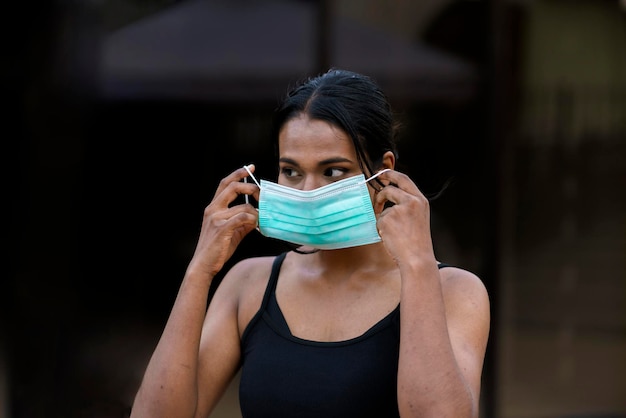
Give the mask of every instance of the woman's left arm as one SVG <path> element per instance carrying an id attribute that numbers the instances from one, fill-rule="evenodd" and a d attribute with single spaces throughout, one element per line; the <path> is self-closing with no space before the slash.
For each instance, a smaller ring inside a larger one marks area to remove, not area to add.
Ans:
<path id="1" fill-rule="evenodd" d="M 430 218 L 428 201 L 406 175 L 390 170 L 379 177 L 385 182 L 394 186 L 385 187 L 377 196 L 374 209 L 379 213 L 378 228 L 386 248 L 398 265 L 402 280 L 400 308 L 401 328 L 398 380 L 398 405 L 402 417 L 478 417 L 478 411 L 483 363 L 489 331 L 489 301 L 485 287 L 478 277 L 466 271 L 455 268 L 438 269 L 432 246 L 430 231 Z M 393 206 L 382 210 L 385 201 L 394 202 Z"/>

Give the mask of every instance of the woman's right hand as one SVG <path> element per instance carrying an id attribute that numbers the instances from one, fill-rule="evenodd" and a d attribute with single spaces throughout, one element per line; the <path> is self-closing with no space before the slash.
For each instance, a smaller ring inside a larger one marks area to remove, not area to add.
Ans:
<path id="1" fill-rule="evenodd" d="M 213 278 L 222 268 L 227 261 L 232 255 L 239 244 L 248 233 L 257 227 L 258 219 L 258 212 L 252 205 L 248 204 L 231 205 L 239 195 L 250 195 L 258 201 L 259 197 L 259 187 L 252 182 L 244 184 L 241 180 L 249 176 L 248 172 L 242 167 L 221 180 L 221 181 L 210 204 L 205 208 L 200 236 L 193 256 L 188 268 L 188 272 L 193 272 Z M 250 172 L 254 172 L 254 165 L 249 165 Z"/>

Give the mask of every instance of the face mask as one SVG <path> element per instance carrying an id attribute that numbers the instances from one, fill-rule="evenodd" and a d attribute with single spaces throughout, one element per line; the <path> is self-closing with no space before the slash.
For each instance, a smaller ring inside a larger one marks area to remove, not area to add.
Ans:
<path id="1" fill-rule="evenodd" d="M 362 174 L 332 183 L 314 190 L 299 190 L 263 180 L 259 184 L 250 171 L 245 167 L 251 177 L 260 188 L 259 207 L 259 230 L 265 236 L 319 249 L 338 249 L 370 244 L 382 241 L 376 229 L 376 220 L 366 183 L 388 170 L 384 170 L 367 179 Z"/>

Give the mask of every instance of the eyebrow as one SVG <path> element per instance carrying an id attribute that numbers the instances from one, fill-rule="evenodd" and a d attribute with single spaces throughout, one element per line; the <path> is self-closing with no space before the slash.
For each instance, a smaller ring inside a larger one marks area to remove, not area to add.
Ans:
<path id="1" fill-rule="evenodd" d="M 351 160 L 343 157 L 332 157 L 334 158 L 330 158 L 320 161 L 317 166 L 325 166 L 338 163 L 355 163 Z M 298 162 L 294 160 L 289 158 L 281 157 L 280 159 L 279 157 L 279 162 L 285 163 L 299 167 L 299 166 Z"/>

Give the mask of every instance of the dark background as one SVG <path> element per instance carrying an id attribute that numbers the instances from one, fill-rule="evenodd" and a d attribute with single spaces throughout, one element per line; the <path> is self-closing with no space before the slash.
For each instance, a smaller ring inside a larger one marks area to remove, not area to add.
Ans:
<path id="1" fill-rule="evenodd" d="M 13 417 L 122 416 L 127 413 L 143 367 L 168 314 L 199 231 L 203 209 L 210 200 L 219 179 L 243 164 L 254 162 L 261 177 L 274 177 L 274 158 L 268 124 L 282 91 L 276 91 L 276 99 L 250 103 L 151 99 L 99 99 L 97 91 L 97 53 L 101 35 L 99 21 L 87 6 L 57 0 L 42 4 L 35 10 L 25 4 L 13 4 L 4 18 L 12 21 L 5 33 L 3 88 L 5 95 L 5 177 L 9 198 L 7 279 L 3 281 L 3 343 L 8 365 L 8 414 Z M 445 194 L 433 204 L 435 223 L 456 232 L 458 246 L 479 246 L 483 252 L 494 252 L 493 231 L 485 222 L 494 215 L 493 201 L 496 191 L 489 122 L 494 119 L 489 72 L 493 72 L 493 58 L 488 36 L 492 30 L 492 6 L 484 2 L 468 10 L 476 20 L 469 27 L 453 16 L 434 23 L 427 35 L 432 45 L 450 50 L 475 64 L 479 75 L 472 97 L 460 102 L 405 100 L 394 104 L 402 124 L 399 164 L 427 194 L 435 194 L 447 180 L 454 180 Z M 230 262 L 250 255 L 275 254 L 285 248 L 251 233 Z M 476 260 L 471 268 L 478 270 L 493 291 L 490 267 Z M 294 80 L 313 74 L 294 74 Z"/>
<path id="2" fill-rule="evenodd" d="M 98 95 L 98 49 L 108 29 L 126 24 L 121 17 L 107 28 L 88 5 L 54 0 L 36 6 L 12 1 L 4 13 L 2 62 L 4 177 L 7 196 L 7 232 L 3 234 L 6 259 L 1 291 L 0 355 L 4 354 L 6 402 L 0 409 L 9 417 L 126 417 L 147 359 L 162 329 L 195 244 L 204 210 L 221 178 L 244 164 L 255 162 L 260 177 L 273 178 L 275 169 L 269 127 L 271 115 L 287 85 L 268 100 L 104 99 Z M 516 4 L 495 0 L 457 3 L 436 17 L 419 37 L 430 45 L 471 63 L 477 74 L 472 95 L 461 100 L 391 100 L 402 124 L 399 164 L 427 194 L 436 194 L 448 180 L 453 180 L 444 194 L 432 203 L 435 247 L 441 259 L 459 264 L 480 275 L 492 296 L 492 332 L 485 366 L 483 416 L 497 417 L 500 320 L 501 290 L 497 275 L 502 266 L 502 209 L 512 187 L 520 193 L 517 201 L 532 207 L 534 200 L 523 192 L 545 186 L 544 200 L 556 189 L 534 176 L 535 151 L 524 153 L 509 140 L 519 101 L 519 32 L 525 16 Z M 611 150 L 593 148 L 570 154 L 560 149 L 542 155 L 559 164 L 549 175 L 580 171 L 582 155 L 613 156 L 613 166 L 622 168 L 624 149 L 620 144 Z M 230 264 L 246 256 L 276 254 L 285 247 L 252 233 L 241 245 Z M 531 246 L 547 228 L 535 219 L 552 216 L 543 206 L 533 218 L 520 217 L 515 227 L 521 244 Z M 608 174 L 620 173 L 601 189 L 608 193 L 623 190 L 623 169 L 617 167 Z M 599 160 L 585 172 L 593 174 L 607 160 Z M 623 200 L 615 200 L 611 211 L 623 211 Z M 509 174 L 513 153 L 519 172 Z M 326 66 L 323 55 L 316 55 L 321 69 Z M 617 333 L 622 333 L 622 322 L 616 322 Z M 294 80 L 312 74 L 293 74 Z M 154 10 L 166 3 L 154 1 Z"/>

